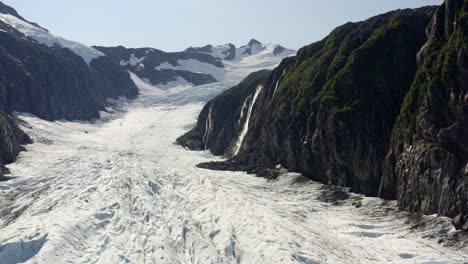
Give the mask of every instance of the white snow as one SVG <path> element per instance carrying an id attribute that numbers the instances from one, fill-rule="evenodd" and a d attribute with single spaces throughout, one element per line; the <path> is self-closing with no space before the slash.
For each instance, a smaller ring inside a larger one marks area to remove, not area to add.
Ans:
<path id="1" fill-rule="evenodd" d="M 200 73 L 209 74 L 213 76 L 216 80 L 220 81 L 224 79 L 225 72 L 226 72 L 224 68 L 218 67 L 209 63 L 202 62 L 194 59 L 190 59 L 186 60 L 178 60 L 178 66 L 175 66 L 167 62 L 165 62 L 156 67 L 156 70 L 162 70 L 166 69 L 177 70 L 188 71 L 196 73 Z"/>
<path id="2" fill-rule="evenodd" d="M 141 64 L 146 58 L 146 56 L 139 58 L 135 56 L 136 55 L 132 53 L 128 61 L 126 61 L 122 59 L 120 62 L 121 67 L 122 66 L 125 66 L 129 64 L 133 66 L 139 65 L 140 63 L 140 67 L 144 68 L 144 64 Z"/>
<path id="3" fill-rule="evenodd" d="M 351 203 L 358 195 L 336 206 L 319 198 L 328 187 L 314 182 L 297 181 L 299 175 L 289 174 L 282 176 L 279 181 L 270 181 L 240 172 L 223 172 L 198 169 L 195 164 L 219 159 L 206 152 L 191 152 L 173 144 L 176 138 L 192 127 L 204 103 L 232 85 L 230 81 L 191 88 L 177 93 L 152 93 L 152 86 L 138 99 L 123 106 L 109 122 L 86 123 L 64 122 L 48 122 L 29 115 L 20 116 L 29 123 L 24 128 L 34 139 L 35 143 L 27 146 L 27 152 L 22 152 L 17 162 L 10 165 L 12 180 L 0 183 L 0 260 L 1 264 L 22 263 L 230 263 L 462 263 L 468 259 L 468 249 L 445 247 L 430 236 L 453 231 L 448 219 L 428 216 L 429 225 L 423 231 L 413 227 L 406 214 L 396 210 L 395 205 L 375 198 L 363 198 L 361 208 L 357 208 Z M 135 79 L 140 86 L 145 82 Z"/>
<path id="4" fill-rule="evenodd" d="M 161 89 L 155 86 L 151 85 L 147 79 L 142 79 L 139 77 L 134 73 L 130 71 L 129 70 L 130 77 L 138 88 L 141 95 L 142 94 L 164 94 L 164 91 Z"/>
<path id="5" fill-rule="evenodd" d="M 226 45 L 215 46 L 212 48 L 212 52 L 202 52 L 205 53 L 210 54 L 215 57 L 222 59 L 224 59 L 229 55 L 224 52 L 227 52 L 230 48 L 229 44 L 224 44 Z"/>
<path id="6" fill-rule="evenodd" d="M 277 56 L 273 55 L 273 50 L 278 45 L 266 44 L 262 44 L 262 49 L 258 48 L 252 55 L 244 55 L 236 57 L 236 59 L 232 61 L 223 60 L 224 68 L 217 67 L 211 64 L 192 59 L 184 60 L 178 60 L 179 65 L 175 66 L 167 62 L 165 62 L 156 67 L 156 70 L 162 70 L 167 69 L 188 71 L 196 73 L 200 73 L 209 74 L 219 81 L 231 81 L 240 82 L 251 73 L 257 71 L 265 69 L 273 69 L 280 63 L 283 58 L 294 55 L 296 53 L 290 49 Z"/>
<path id="7" fill-rule="evenodd" d="M 263 85 L 259 85 L 256 89 L 256 90 L 252 98 L 249 106 L 247 114 L 246 119 L 242 128 L 241 132 L 238 137 L 237 141 L 234 146 L 233 153 L 235 157 L 239 152 L 244 140 L 245 136 L 246 136 L 249 129 L 250 119 L 257 99 L 259 95 L 263 88 Z M 244 105 L 248 102 L 246 101 L 251 99 L 249 96 L 244 104 Z"/>
<path id="8" fill-rule="evenodd" d="M 149 80 L 145 78 L 141 78 L 134 73 L 129 71 L 130 76 L 134 83 L 139 88 L 140 94 L 159 94 L 178 93 L 185 90 L 192 88 L 192 84 L 188 82 L 184 79 L 182 77 L 178 77 L 175 81 L 167 82 L 169 83 L 163 84 L 153 85 Z"/>
<path id="9" fill-rule="evenodd" d="M 259 43 L 261 44 L 255 43 L 251 46 L 243 46 L 237 49 L 236 52 L 236 59 L 234 60 L 241 60 L 246 57 L 254 56 L 261 53 L 263 55 L 267 55 L 271 57 L 277 57 L 281 59 L 295 54 L 295 51 L 289 49 L 285 49 L 282 53 L 275 55 L 273 53 L 274 49 L 278 47 L 280 45 L 276 44 L 266 43 L 268 44 Z M 249 48 L 250 49 L 250 53 L 246 52 Z"/>
<path id="10" fill-rule="evenodd" d="M 26 36 L 33 39 L 39 43 L 45 45 L 49 47 L 56 45 L 60 47 L 69 49 L 79 56 L 82 57 L 85 62 L 89 64 L 92 60 L 101 56 L 104 56 L 104 54 L 97 50 L 80 43 L 55 36 L 43 29 L 39 27 L 33 25 L 16 17 L 9 14 L 0 14 L 0 20 L 10 25 Z"/>

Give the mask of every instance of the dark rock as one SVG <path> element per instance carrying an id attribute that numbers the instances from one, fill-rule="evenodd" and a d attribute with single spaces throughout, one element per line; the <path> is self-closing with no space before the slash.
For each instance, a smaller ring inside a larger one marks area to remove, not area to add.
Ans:
<path id="1" fill-rule="evenodd" d="M 276 56 L 280 54 L 284 51 L 285 51 L 285 48 L 279 45 L 280 46 L 275 47 L 274 51 L 273 49 L 273 54 Z"/>
<path id="2" fill-rule="evenodd" d="M 262 47 L 262 43 L 255 39 L 251 39 L 246 46 L 242 46 L 241 48 L 245 47 L 246 48 L 244 52 L 243 51 L 243 55 L 252 55 L 252 49 L 255 45 L 256 46 Z"/>
<path id="3" fill-rule="evenodd" d="M 233 46 L 235 45 L 229 43 L 228 46 L 229 44 L 229 48 L 228 50 L 223 52 L 224 56 L 225 55 L 227 56 L 223 59 L 225 60 L 234 60 L 236 56 L 236 46 Z"/>
<path id="4" fill-rule="evenodd" d="M 209 53 L 213 52 L 213 46 L 211 45 L 207 45 L 203 47 L 190 47 L 185 50 L 185 52 L 196 53 Z"/>
<path id="5" fill-rule="evenodd" d="M 235 59 L 236 55 L 236 46 L 230 43 L 228 43 L 227 46 L 229 47 L 227 50 L 222 52 L 223 55 L 225 55 L 225 57 L 220 59 L 231 61 Z M 207 53 L 212 54 L 213 52 L 214 47 L 211 45 L 207 45 L 203 47 L 191 47 L 185 50 L 185 52 L 196 53 Z"/>
<path id="6" fill-rule="evenodd" d="M 414 82 L 402 106 L 401 112 L 392 133 L 391 151 L 387 158 L 382 189 L 382 194 L 387 198 L 398 198 L 401 209 L 428 214 L 437 214 L 455 217 L 454 224 L 459 230 L 465 224 L 468 213 L 468 105 L 467 97 L 468 87 L 468 2 L 461 0 L 447 0 L 437 11 L 427 29 L 428 41 L 418 54 L 419 70 Z"/>
<path id="7" fill-rule="evenodd" d="M 33 22 L 31 22 L 25 19 L 20 15 L 19 15 L 15 9 L 11 7 L 4 4 L 5 3 L 0 2 L 0 13 L 4 14 L 8 14 L 16 17 L 26 22 L 43 29 L 47 31 L 48 30 L 41 27 L 37 24 Z"/>
<path id="8" fill-rule="evenodd" d="M 0 168 L 1 166 L 0 175 L 0 181 L 5 180 L 4 174 L 9 173 L 9 170 L 3 165 L 14 162 L 19 153 L 24 149 L 20 144 L 28 144 L 33 142 L 17 125 L 13 118 L 5 114 L 0 112 Z"/>

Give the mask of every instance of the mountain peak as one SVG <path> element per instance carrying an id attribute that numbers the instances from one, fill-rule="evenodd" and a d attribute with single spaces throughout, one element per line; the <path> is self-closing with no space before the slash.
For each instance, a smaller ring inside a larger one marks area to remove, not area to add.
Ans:
<path id="1" fill-rule="evenodd" d="M 255 45 L 259 45 L 263 44 L 259 41 L 255 39 L 251 39 L 248 43 L 247 45 L 251 47 L 251 46 Z"/>
<path id="2" fill-rule="evenodd" d="M 15 9 L 9 6 L 4 4 L 4 3 L 0 1 L 0 13 L 13 15 L 14 16 L 19 18 L 23 20 L 25 19 L 23 18 L 19 15 Z"/>
<path id="3" fill-rule="evenodd" d="M 13 8 L 7 5 L 0 1 L 0 14 L 10 15 L 15 17 L 26 22 L 44 30 L 48 32 L 48 30 L 44 28 L 33 22 L 31 22 L 25 19 Z"/>

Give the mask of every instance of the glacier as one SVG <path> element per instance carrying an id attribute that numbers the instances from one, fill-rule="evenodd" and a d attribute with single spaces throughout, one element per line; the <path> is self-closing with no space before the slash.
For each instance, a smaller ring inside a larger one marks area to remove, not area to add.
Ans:
<path id="1" fill-rule="evenodd" d="M 274 182 L 241 172 L 223 172 L 206 170 L 195 167 L 197 163 L 223 159 L 212 155 L 207 151 L 192 152 L 174 144 L 175 139 L 193 126 L 204 104 L 219 93 L 233 86 L 236 82 L 223 82 L 169 91 L 155 89 L 133 76 L 140 88 L 140 97 L 133 101 L 122 101 L 106 114 L 107 118 L 91 122 L 45 121 L 31 115 L 18 113 L 18 117 L 24 120 L 23 128 L 36 141 L 20 154 L 17 162 L 9 165 L 11 180 L 0 183 L 0 263 L 265 263 L 464 263 L 468 258 L 468 252 L 455 246 L 447 247 L 437 240 L 457 232 L 452 227 L 449 219 L 435 216 L 425 216 L 418 220 L 399 210 L 394 202 L 349 193 L 345 190 L 309 181 L 298 174 L 286 173 Z M 422 220 L 426 225 L 417 225 Z"/>

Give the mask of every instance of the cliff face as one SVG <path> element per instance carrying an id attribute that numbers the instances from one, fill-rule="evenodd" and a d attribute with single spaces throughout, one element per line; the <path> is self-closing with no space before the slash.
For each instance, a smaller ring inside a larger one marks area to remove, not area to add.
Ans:
<path id="1" fill-rule="evenodd" d="M 205 133 L 207 127 L 216 132 L 226 124 L 214 122 L 209 126 L 197 126 L 200 135 L 208 135 L 200 144 L 216 153 L 234 157 L 227 162 L 200 164 L 206 168 L 236 170 L 240 169 L 266 176 L 274 176 L 274 170 L 267 170 L 279 164 L 291 171 L 300 172 L 314 180 L 349 187 L 354 191 L 399 200 L 401 208 L 415 212 L 434 213 L 454 217 L 459 228 L 466 222 L 467 148 L 468 135 L 467 118 L 467 37 L 467 0 L 448 1 L 440 8 L 430 7 L 413 10 L 401 10 L 374 17 L 361 23 L 349 23 L 336 29 L 326 39 L 301 49 L 296 57 L 285 61 L 261 84 L 254 84 L 243 98 L 234 101 L 247 101 L 258 92 L 246 133 L 239 142 L 243 126 L 227 126 L 234 130 L 231 144 L 211 144 L 210 133 Z M 221 111 L 231 113 L 225 120 L 235 120 L 240 115 L 237 102 L 235 108 Z M 217 115 L 221 107 L 211 107 L 211 116 Z M 198 123 L 206 123 L 208 119 L 202 114 Z M 217 98 L 208 104 L 214 106 Z M 240 143 L 240 149 L 233 148 Z M 226 101 L 222 106 L 230 106 Z"/>
<path id="2" fill-rule="evenodd" d="M 339 28 L 323 41 L 310 45 L 299 52 L 294 64 L 287 68 L 284 74 L 271 83 L 261 98 L 263 109 L 254 118 L 252 124 L 258 124 L 250 129 L 240 154 L 260 153 L 257 163 L 273 166 L 280 163 L 291 171 L 298 171 L 315 180 L 342 186 L 351 186 L 353 191 L 373 195 L 377 195 L 383 169 L 382 164 L 388 150 L 390 135 L 404 97 L 410 86 L 416 72 L 416 54 L 425 41 L 424 30 L 433 12 L 433 7 L 416 10 L 402 10 L 375 17 L 360 23 L 349 23 Z"/>
<path id="3" fill-rule="evenodd" d="M 106 104 L 106 98 L 116 98 L 120 96 L 135 97 L 138 91 L 128 73 L 122 69 L 107 56 L 101 56 L 92 60 L 89 65 L 80 56 L 68 49 L 57 46 L 49 46 L 41 44 L 25 35 L 9 24 L 0 20 L 0 111 L 10 114 L 14 111 L 31 113 L 48 120 L 61 119 L 87 119 L 97 117 L 99 112 Z M 0 11 L 10 14 L 15 10 L 2 4 Z M 37 26 L 33 28 L 43 34 L 47 31 Z M 18 18 L 22 18 L 14 12 Z"/>
<path id="4" fill-rule="evenodd" d="M 419 70 L 411 89 L 405 99 L 391 138 L 391 150 L 386 162 L 382 193 L 386 197 L 399 199 L 402 209 L 429 214 L 437 213 L 454 217 L 456 226 L 460 227 L 468 221 L 468 78 L 468 0 L 447 0 L 437 11 L 427 29 L 428 41 L 418 54 Z"/>
<path id="5" fill-rule="evenodd" d="M 270 72 L 265 70 L 250 75 L 236 87 L 230 89 L 206 104 L 199 116 L 196 127 L 188 133 L 177 139 L 177 143 L 193 150 L 201 150 L 210 149 L 216 155 L 222 155 L 230 150 L 232 143 L 238 136 L 236 132 L 240 130 L 246 119 L 248 109 L 245 105 L 251 103 L 252 99 L 250 95 L 254 93 L 256 88 L 266 80 Z"/>
<path id="6" fill-rule="evenodd" d="M 0 112 L 0 181 L 7 179 L 3 175 L 7 170 L 4 165 L 9 163 L 14 162 L 19 152 L 23 150 L 22 144 L 26 144 L 32 142 L 30 138 L 18 127 L 13 118 Z"/>
<path id="7" fill-rule="evenodd" d="M 239 142 L 242 132 L 239 125 L 234 132 L 235 136 L 228 149 L 227 155 L 236 155 L 236 160 L 241 160 L 242 168 L 250 171 L 259 171 L 266 167 L 273 167 L 280 164 L 292 171 L 301 172 L 314 180 L 346 186 L 352 186 L 354 191 L 377 195 L 383 169 L 382 164 L 389 147 L 390 135 L 402 102 L 413 80 L 417 69 L 416 54 L 425 42 L 425 28 L 435 8 L 425 8 L 417 10 L 403 10 L 389 13 L 358 23 L 349 23 L 333 31 L 326 39 L 301 49 L 296 57 L 285 60 L 265 81 L 252 110 L 247 132 Z M 256 83 L 245 96 L 239 100 L 250 106 L 249 98 L 253 97 L 258 86 Z M 225 106 L 222 110 L 233 114 L 225 120 L 236 120 L 240 114 L 238 108 L 226 110 Z M 205 143 L 212 142 L 210 138 L 203 141 L 205 147 L 220 155 L 218 145 Z M 212 115 L 217 115 L 219 108 L 212 108 Z M 206 123 L 202 113 L 200 123 Z M 235 149 L 235 145 L 240 145 L 239 150 Z"/>

